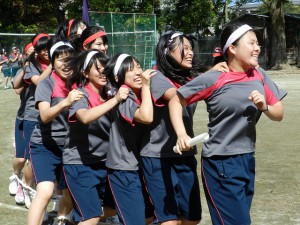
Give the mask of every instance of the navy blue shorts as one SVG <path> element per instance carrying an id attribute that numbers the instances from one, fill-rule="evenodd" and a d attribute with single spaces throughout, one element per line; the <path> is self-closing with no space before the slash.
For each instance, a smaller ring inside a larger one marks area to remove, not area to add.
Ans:
<path id="1" fill-rule="evenodd" d="M 181 219 L 192 221 L 197 221 L 201 220 L 202 209 L 201 206 L 200 191 L 199 182 L 197 174 L 197 162 L 194 156 L 190 157 L 170 158 L 162 158 L 142 157 L 143 166 L 143 170 L 146 182 L 146 186 L 149 193 L 155 209 L 154 213 L 155 217 L 154 223 L 160 223 L 166 221 Z"/>
<path id="2" fill-rule="evenodd" d="M 63 190 L 68 188 L 65 179 L 62 166 L 61 167 L 60 171 L 58 171 L 57 178 L 58 184 L 57 189 L 59 190 Z"/>
<path id="3" fill-rule="evenodd" d="M 23 128 L 23 120 L 17 119 L 16 118 L 15 125 L 15 140 L 16 158 L 25 158 L 26 156 L 26 147 L 24 135 Z"/>
<path id="4" fill-rule="evenodd" d="M 202 157 L 202 179 L 205 193 L 212 221 L 214 225 L 232 224 L 247 225 L 251 224 L 250 213 L 250 209 L 254 192 L 255 166 L 255 160 L 254 153 L 248 153 L 250 154 L 245 154 L 229 156 L 215 156 L 207 158 Z"/>
<path id="5" fill-rule="evenodd" d="M 30 147 L 30 157 L 32 165 L 33 173 L 35 178 L 36 184 L 45 181 L 55 182 L 57 179 L 57 174 L 59 174 L 61 168 L 62 162 L 62 150 L 63 146 L 56 146 L 52 145 L 50 146 L 46 146 L 39 144 L 38 144 L 31 142 Z"/>
<path id="6" fill-rule="evenodd" d="M 26 150 L 25 157 L 26 159 L 30 159 L 30 153 L 29 155 L 30 147 L 30 139 L 33 131 L 37 123 L 37 121 L 33 121 L 25 120 L 23 122 L 23 128 L 25 143 L 25 149 L 26 147 L 25 152 Z"/>
<path id="7" fill-rule="evenodd" d="M 11 68 L 9 67 L 5 68 L 2 68 L 2 72 L 5 78 L 6 77 L 11 77 L 12 75 Z"/>
<path id="8" fill-rule="evenodd" d="M 148 195 L 146 191 L 142 180 L 140 171 L 124 171 L 118 170 L 108 169 L 108 179 L 109 183 L 115 202 L 120 224 L 125 225 L 138 225 L 145 224 L 145 219 L 153 216 L 153 208 Z"/>
<path id="9" fill-rule="evenodd" d="M 74 218 L 76 222 L 84 221 L 92 218 L 99 217 L 103 214 L 102 206 L 108 206 L 114 209 L 114 204 L 112 196 L 109 192 L 107 181 L 107 169 L 105 166 L 105 162 L 100 162 L 93 164 L 65 164 L 63 168 L 65 179 L 68 186 L 73 203 L 74 207 Z"/>

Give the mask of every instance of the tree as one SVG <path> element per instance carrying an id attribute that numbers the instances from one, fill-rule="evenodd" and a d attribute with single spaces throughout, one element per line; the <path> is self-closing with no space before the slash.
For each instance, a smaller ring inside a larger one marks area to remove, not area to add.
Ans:
<path id="1" fill-rule="evenodd" d="M 272 32 L 272 41 L 271 45 L 272 50 L 271 53 L 270 64 L 271 68 L 275 69 L 279 69 L 288 68 L 289 66 L 288 61 L 287 63 L 286 44 L 285 26 L 284 11 L 284 5 L 290 2 L 287 0 L 263 0 L 263 2 L 268 9 L 269 9 L 271 22 Z"/>

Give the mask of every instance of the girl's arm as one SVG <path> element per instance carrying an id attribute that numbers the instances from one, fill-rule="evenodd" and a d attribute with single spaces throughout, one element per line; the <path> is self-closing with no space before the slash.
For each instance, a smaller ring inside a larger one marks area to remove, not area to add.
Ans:
<path id="1" fill-rule="evenodd" d="M 120 88 L 117 93 L 113 98 L 98 106 L 94 107 L 90 109 L 81 109 L 77 110 L 76 114 L 76 118 L 82 123 L 84 124 L 88 124 L 96 120 L 105 114 L 118 104 L 123 100 L 125 100 L 128 96 L 129 92 L 128 88 L 124 87 L 120 87 Z"/>
<path id="2" fill-rule="evenodd" d="M 50 63 L 49 65 L 46 69 L 41 75 L 35 75 L 31 77 L 31 82 L 36 86 L 45 78 L 51 74 L 52 70 L 52 66 Z"/>
<path id="3" fill-rule="evenodd" d="M 58 116 L 64 109 L 69 107 L 74 102 L 78 100 L 83 97 L 83 93 L 77 90 L 73 90 L 67 95 L 69 96 L 54 106 L 51 107 L 50 103 L 48 102 L 40 102 L 38 103 L 38 107 L 40 114 L 41 119 L 43 123 L 48 123 L 50 122 Z"/>
<path id="4" fill-rule="evenodd" d="M 13 89 L 14 87 L 16 94 L 17 92 L 17 90 L 20 89 L 22 90 L 24 86 L 27 83 L 24 81 L 25 69 L 23 69 L 18 76 L 15 77 L 13 81 Z"/>
<path id="5" fill-rule="evenodd" d="M 2 61 L 1 60 L 0 65 L 1 65 L 8 61 L 8 59 L 6 59 Z"/>
<path id="6" fill-rule="evenodd" d="M 284 109 L 283 105 L 280 100 L 275 104 L 272 106 L 267 104 L 264 96 L 256 90 L 255 90 L 250 93 L 249 100 L 253 102 L 260 111 L 264 112 L 266 116 L 270 119 L 274 121 L 281 121 L 283 118 L 284 113 Z"/>
<path id="7" fill-rule="evenodd" d="M 134 115 L 134 120 L 137 122 L 144 124 L 148 124 L 152 123 L 153 119 L 153 114 L 154 108 L 153 110 L 153 105 L 150 88 L 150 80 L 153 75 L 155 75 L 156 72 L 152 70 L 149 69 L 144 72 L 143 71 L 142 77 L 143 81 L 142 84 L 142 88 L 141 92 L 142 96 L 142 101 L 140 106 L 136 111 Z"/>
<path id="8" fill-rule="evenodd" d="M 180 94 L 176 94 L 169 102 L 169 110 L 171 122 L 176 133 L 177 137 L 177 141 L 176 145 L 179 150 L 181 151 L 185 151 L 189 150 L 190 146 L 186 142 L 191 138 L 187 135 L 186 130 L 183 122 L 182 109 L 185 105 L 186 107 L 186 101 Z"/>
<path id="9" fill-rule="evenodd" d="M 17 95 L 20 95 L 22 92 L 24 88 L 25 87 L 17 88 L 17 90 L 14 86 L 14 90 Z"/>

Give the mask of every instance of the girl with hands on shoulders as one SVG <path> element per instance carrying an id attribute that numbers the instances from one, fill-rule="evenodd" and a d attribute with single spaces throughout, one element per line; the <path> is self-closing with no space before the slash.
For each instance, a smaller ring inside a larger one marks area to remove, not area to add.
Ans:
<path id="1" fill-rule="evenodd" d="M 201 75 L 178 89 L 176 94 L 169 103 L 171 121 L 178 137 L 177 146 L 181 151 L 187 151 L 191 147 L 186 143 L 190 139 L 182 122 L 182 107 L 201 100 L 205 101 L 209 115 L 209 121 L 208 125 L 209 139 L 202 145 L 202 177 L 204 190 L 213 224 L 251 224 L 250 211 L 254 191 L 255 171 L 255 161 L 256 125 L 262 112 L 272 120 L 279 121 L 283 119 L 283 107 L 281 100 L 286 96 L 286 92 L 279 89 L 262 68 L 258 67 L 258 59 L 260 52 L 260 47 L 254 29 L 248 25 L 235 23 L 227 26 L 222 32 L 220 42 L 224 57 L 229 68 L 229 72 L 210 71 Z"/>

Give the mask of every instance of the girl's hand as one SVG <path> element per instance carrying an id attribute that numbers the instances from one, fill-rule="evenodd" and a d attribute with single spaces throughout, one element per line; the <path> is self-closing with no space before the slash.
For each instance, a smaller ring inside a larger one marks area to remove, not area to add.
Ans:
<path id="1" fill-rule="evenodd" d="M 116 99 L 118 103 L 119 103 L 127 98 L 129 94 L 129 88 L 124 86 L 121 86 L 117 92 L 114 98 Z"/>
<path id="2" fill-rule="evenodd" d="M 248 97 L 250 101 L 252 101 L 258 109 L 258 110 L 263 111 L 268 111 L 268 106 L 265 99 L 264 95 L 263 95 L 259 92 L 256 90 L 255 90 L 251 92 L 249 97 Z"/>
<path id="3" fill-rule="evenodd" d="M 221 62 L 217 64 L 210 70 L 216 70 L 222 72 L 229 72 L 229 68 L 226 62 Z"/>
<path id="4" fill-rule="evenodd" d="M 145 84 L 150 85 L 150 81 L 151 77 L 155 75 L 157 72 L 155 70 L 151 69 L 148 69 L 142 73 L 142 80 L 143 84 Z"/>
<path id="5" fill-rule="evenodd" d="M 73 89 L 75 90 L 70 91 L 66 99 L 66 107 L 68 107 L 72 105 L 72 103 L 80 99 L 84 96 L 83 92 Z"/>
<path id="6" fill-rule="evenodd" d="M 178 136 L 176 145 L 177 151 L 178 154 L 182 155 L 182 151 L 187 151 L 191 148 L 190 147 L 188 144 L 188 140 L 192 139 L 186 134 L 184 135 Z"/>

